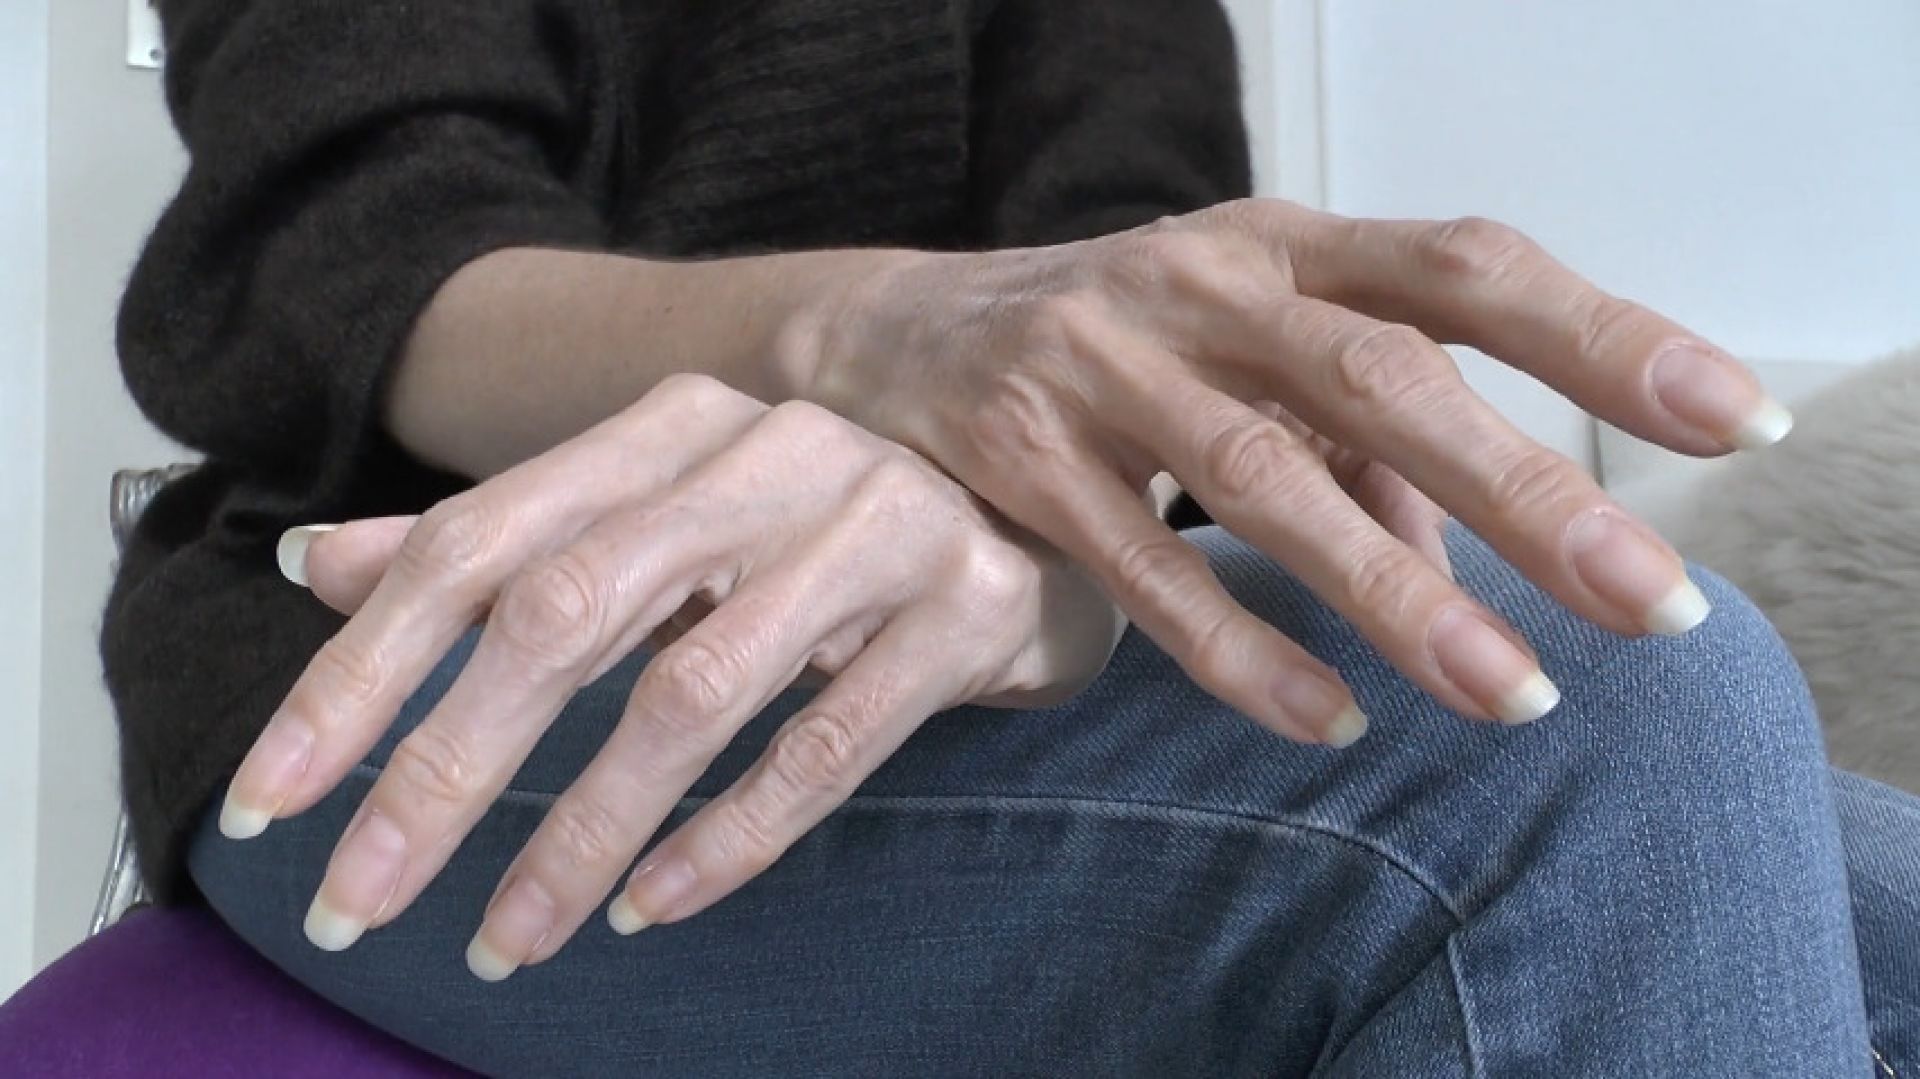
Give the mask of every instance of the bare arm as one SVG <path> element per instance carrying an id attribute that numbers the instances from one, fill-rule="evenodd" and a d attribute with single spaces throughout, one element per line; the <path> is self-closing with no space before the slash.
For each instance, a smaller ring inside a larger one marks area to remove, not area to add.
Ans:
<path id="1" fill-rule="evenodd" d="M 833 305 L 835 292 L 904 256 L 899 252 L 849 250 L 754 256 L 704 262 L 670 262 L 608 254 L 517 248 L 491 253 L 464 266 L 440 289 L 413 329 L 384 404 L 386 427 L 421 461 L 479 479 L 538 455 L 616 413 L 675 373 L 704 373 L 758 400 L 775 404 L 798 396 L 816 324 Z"/>

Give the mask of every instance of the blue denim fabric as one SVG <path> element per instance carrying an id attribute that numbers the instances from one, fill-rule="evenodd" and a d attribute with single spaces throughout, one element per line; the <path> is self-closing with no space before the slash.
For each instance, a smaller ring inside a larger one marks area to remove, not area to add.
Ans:
<path id="1" fill-rule="evenodd" d="M 1550 719 L 1524 730 L 1463 722 L 1392 671 L 1352 629 L 1267 558 L 1214 528 L 1189 533 L 1239 599 L 1344 673 L 1375 723 L 1372 735 L 1348 751 L 1294 746 L 1209 699 L 1141 635 L 1129 633 L 1103 679 L 1066 707 L 1019 713 L 965 707 L 936 717 L 838 812 L 764 876 L 702 916 L 621 939 L 598 917 L 554 960 L 488 986 L 466 972 L 462 953 L 502 869 L 616 721 L 643 659 L 637 656 L 579 695 L 446 871 L 406 915 L 339 956 L 308 947 L 299 926 L 333 844 L 398 738 L 446 691 L 472 641 L 447 660 L 365 764 L 319 808 L 243 845 L 221 839 L 209 818 L 191 853 L 194 876 L 220 914 L 260 951 L 318 992 L 402 1037 L 483 1072 L 504 1075 L 803 1076 L 1833 1076 L 1873 1074 L 1867 1004 L 1879 1053 L 1900 1076 L 1920 1075 L 1920 803 L 1850 776 L 1830 775 L 1803 681 L 1765 620 L 1725 582 L 1697 573 L 1716 611 L 1683 639 L 1620 640 L 1578 621 L 1462 530 L 1449 538 L 1459 580 L 1534 641 L 1565 702 Z M 792 692 L 771 706 L 698 784 L 680 817 L 739 775 L 804 695 Z"/>

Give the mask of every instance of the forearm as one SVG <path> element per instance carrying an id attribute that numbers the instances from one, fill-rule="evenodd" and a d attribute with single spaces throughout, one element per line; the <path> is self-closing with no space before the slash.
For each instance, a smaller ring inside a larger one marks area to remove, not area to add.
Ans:
<path id="1" fill-rule="evenodd" d="M 815 325 L 832 311 L 842 290 L 905 255 L 879 250 L 818 251 L 695 262 L 667 262 L 618 255 L 514 248 L 477 259 L 448 279 L 416 323 L 384 401 L 385 424 L 399 442 L 424 462 L 475 478 L 492 475 L 567 440 L 635 401 L 668 376 L 686 371 L 708 374 L 757 399 L 773 403 L 798 397 L 817 337 Z"/>

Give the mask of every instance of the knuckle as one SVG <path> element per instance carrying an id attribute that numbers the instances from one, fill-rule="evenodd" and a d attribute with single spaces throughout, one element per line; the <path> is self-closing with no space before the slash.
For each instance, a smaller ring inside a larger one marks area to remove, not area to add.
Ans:
<path id="1" fill-rule="evenodd" d="M 758 798 L 741 797 L 729 801 L 717 815 L 712 834 L 714 845 L 721 860 L 733 866 L 745 877 L 755 876 L 769 868 L 785 849 L 777 838 L 770 807 Z"/>
<path id="2" fill-rule="evenodd" d="M 516 652 L 546 666 L 565 668 L 585 661 L 592 655 L 606 621 L 606 604 L 591 574 L 571 556 L 561 555 L 538 564 L 516 579 L 505 591 L 490 620 Z"/>
<path id="3" fill-rule="evenodd" d="M 645 693 L 657 715 L 656 720 L 677 736 L 704 741 L 735 697 L 741 680 L 739 662 L 712 646 L 692 638 L 685 638 L 656 657 L 647 669 Z"/>
<path id="4" fill-rule="evenodd" d="M 1217 488 L 1219 495 L 1229 500 L 1247 500 L 1272 490 L 1299 464 L 1298 439 L 1276 423 L 1235 422 L 1224 426 L 1209 436 L 1202 450 L 1201 464 L 1205 474 Z"/>
<path id="5" fill-rule="evenodd" d="M 1578 357 L 1588 359 L 1608 355 L 1622 343 L 1633 340 L 1643 310 L 1632 303 L 1601 294 L 1591 302 L 1581 305 L 1584 309 L 1578 316 Z"/>
<path id="6" fill-rule="evenodd" d="M 1347 600 L 1354 610 L 1365 611 L 1381 617 L 1389 624 L 1400 625 L 1399 617 L 1417 591 L 1420 578 L 1417 568 L 1409 558 L 1388 548 L 1373 548 L 1356 553 L 1346 570 L 1343 585 Z"/>
<path id="7" fill-rule="evenodd" d="M 768 421 L 782 426 L 810 432 L 838 429 L 844 421 L 830 410 L 810 401 L 799 399 L 790 399 L 772 407 L 768 413 Z"/>
<path id="8" fill-rule="evenodd" d="M 438 504 L 421 517 L 401 544 L 400 557 L 412 570 L 428 578 L 439 579 L 469 576 L 483 566 L 498 547 L 501 535 L 501 522 L 483 506 L 473 500 L 457 497 Z"/>
<path id="9" fill-rule="evenodd" d="M 928 468 L 904 453 L 888 453 L 875 460 L 857 483 L 853 496 L 853 514 L 874 523 L 903 522 L 918 519 L 917 515 L 941 496 L 929 482 L 931 475 Z"/>
<path id="10" fill-rule="evenodd" d="M 784 443 L 806 446 L 811 452 L 824 456 L 856 452 L 864 440 L 861 430 L 831 410 L 809 401 L 795 399 L 783 402 L 769 409 L 761 420 L 760 432 Z"/>
<path id="11" fill-rule="evenodd" d="M 798 719 L 774 739 L 768 749 L 766 773 L 772 785 L 789 802 L 800 802 L 813 795 L 838 791 L 854 773 L 859 761 L 861 734 L 858 724 L 846 715 L 835 712 L 812 712 Z"/>
<path id="12" fill-rule="evenodd" d="M 735 395 L 733 390 L 724 383 L 710 375 L 694 372 L 675 372 L 660 381 L 653 391 L 664 399 L 698 408 L 729 399 Z"/>
<path id="13" fill-rule="evenodd" d="M 1339 395 L 1363 406 L 1410 403 L 1429 399 L 1451 383 L 1456 371 L 1446 354 L 1419 332 L 1402 324 L 1384 323 L 1344 343 L 1333 357 L 1332 372 Z"/>
<path id="14" fill-rule="evenodd" d="M 597 797 L 575 791 L 555 807 L 549 821 L 553 847 L 567 870 L 576 872 L 600 868 L 614 862 L 624 862 L 630 853 L 623 822 Z"/>
<path id="15" fill-rule="evenodd" d="M 324 702 L 323 712 L 330 714 L 352 714 L 368 708 L 377 702 L 388 679 L 388 672 L 378 653 L 344 635 L 339 635 L 328 641 L 313 657 L 305 684 L 310 692 L 309 700 Z"/>
<path id="16" fill-rule="evenodd" d="M 1136 241 L 1148 268 L 1141 275 L 1166 286 L 1173 295 L 1198 300 L 1204 307 L 1240 312 L 1256 310 L 1284 288 L 1286 282 L 1274 280 L 1274 260 L 1254 244 L 1234 234 L 1217 235 L 1185 228 L 1150 234 Z"/>
<path id="17" fill-rule="evenodd" d="M 443 726 L 429 723 L 418 727 L 395 745 L 384 772 L 396 779 L 407 792 L 438 806 L 460 806 L 480 794 L 481 772 L 467 744 Z"/>
<path id="18" fill-rule="evenodd" d="M 959 591 L 973 609 L 996 622 L 1032 602 L 1037 595 L 1041 584 L 1039 569 L 1030 558 L 1021 555 L 996 540 L 973 543 L 964 554 L 959 582 Z"/>
<path id="19" fill-rule="evenodd" d="M 1469 216 L 1437 223 L 1428 230 L 1421 251 L 1430 270 L 1449 277 L 1481 280 L 1499 276 L 1509 271 L 1517 262 L 1532 255 L 1535 250 L 1534 243 L 1522 233 L 1508 225 L 1481 217 Z"/>
<path id="20" fill-rule="evenodd" d="M 1152 596 L 1176 588 L 1184 588 L 1196 572 L 1208 572 L 1204 556 L 1194 547 L 1169 532 L 1166 536 L 1129 543 L 1118 552 L 1112 563 L 1112 573 L 1115 584 L 1122 593 L 1131 596 Z"/>
<path id="21" fill-rule="evenodd" d="M 1537 448 L 1518 456 L 1493 470 L 1486 495 L 1490 505 L 1497 511 L 1520 510 L 1550 505 L 1587 485 L 1585 473 L 1570 460 L 1544 448 Z"/>
<path id="22" fill-rule="evenodd" d="M 1224 614 L 1207 622 L 1192 633 L 1186 648 L 1187 658 L 1184 664 L 1202 685 L 1216 686 L 1229 684 L 1235 665 L 1236 648 L 1234 638 L 1235 618 Z"/>
<path id="23" fill-rule="evenodd" d="M 1028 331 L 1036 350 L 1043 355 L 1073 355 L 1085 350 L 1088 341 L 1099 336 L 1109 319 L 1102 302 L 1093 292 L 1078 289 L 1067 289 L 1042 296 L 1031 303 L 1027 317 Z"/>
<path id="24" fill-rule="evenodd" d="M 1223 244 L 1211 234 L 1170 224 L 1141 234 L 1134 240 L 1135 257 L 1144 261 L 1150 272 L 1177 277 L 1204 277 L 1216 272 L 1223 259 Z"/>

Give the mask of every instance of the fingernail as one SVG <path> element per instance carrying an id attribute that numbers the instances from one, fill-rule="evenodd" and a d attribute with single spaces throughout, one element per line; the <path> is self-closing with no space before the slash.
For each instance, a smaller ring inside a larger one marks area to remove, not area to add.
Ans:
<path id="1" fill-rule="evenodd" d="M 1711 612 L 1711 605 L 1702 592 L 1689 580 L 1684 579 L 1654 606 L 1647 619 L 1648 628 L 1654 633 L 1670 636 L 1677 636 L 1688 632 L 1703 622 Z"/>
<path id="2" fill-rule="evenodd" d="M 338 952 L 352 945 L 384 910 L 396 890 L 404 866 L 406 850 L 405 837 L 393 822 L 376 811 L 368 811 L 360 823 L 348 833 L 311 905 L 303 927 L 308 938 L 319 949 Z"/>
<path id="3" fill-rule="evenodd" d="M 1561 694 L 1530 657 L 1475 611 L 1458 606 L 1445 609 L 1435 620 L 1430 633 L 1430 646 L 1440 670 L 1464 693 L 1501 722 L 1510 725 L 1528 724 L 1548 714 L 1559 702 Z"/>
<path id="4" fill-rule="evenodd" d="M 1689 343 L 1670 348 L 1656 359 L 1652 371 L 1652 388 L 1657 399 L 1671 414 L 1738 449 L 1753 450 L 1778 442 L 1793 428 L 1791 412 L 1764 393 L 1730 356 Z"/>
<path id="5" fill-rule="evenodd" d="M 1328 747 L 1336 749 L 1345 749 L 1358 742 L 1367 733 L 1369 726 L 1367 718 L 1356 705 L 1349 703 L 1336 716 L 1328 728 L 1325 737 L 1325 743 Z"/>
<path id="6" fill-rule="evenodd" d="M 622 890 L 610 904 L 608 910 L 608 920 L 614 931 L 623 936 L 629 936 L 648 927 L 650 923 L 634 907 L 626 892 Z"/>
<path id="7" fill-rule="evenodd" d="M 1292 721 L 1310 731 L 1320 729 L 1323 743 L 1333 748 L 1347 748 L 1364 736 L 1368 728 L 1367 718 L 1343 689 L 1314 672 L 1296 670 L 1283 673 L 1275 683 L 1272 691 L 1274 698 Z"/>
<path id="8" fill-rule="evenodd" d="M 622 930 L 622 925 L 635 925 L 636 930 L 671 916 L 690 896 L 697 882 L 697 876 L 692 866 L 682 858 L 671 858 L 661 862 L 649 862 L 634 873 L 628 885 L 609 912 L 609 917 L 617 931 L 629 934 L 632 930 Z M 617 922 L 615 911 L 624 901 L 627 909 Z"/>
<path id="9" fill-rule="evenodd" d="M 1612 510 L 1598 510 L 1584 516 L 1569 530 L 1568 541 L 1574 565 L 1589 588 L 1655 634 L 1674 635 L 1685 633 L 1704 620 L 1711 608 L 1706 599 L 1686 577 L 1677 559 L 1663 546 L 1646 535 L 1642 528 Z"/>
<path id="10" fill-rule="evenodd" d="M 470 972 L 485 982 L 499 982 L 512 974 L 535 953 L 551 932 L 554 919 L 554 903 L 545 888 L 532 878 L 519 878 L 506 889 L 487 914 L 482 926 L 468 945 L 466 957 Z"/>
<path id="11" fill-rule="evenodd" d="M 266 829 L 283 806 L 291 789 L 305 773 L 311 756 L 313 741 L 311 730 L 305 725 L 277 714 L 268 724 L 248 754 L 225 796 L 218 825 L 223 835 L 238 840 L 254 838 Z"/>
<path id="12" fill-rule="evenodd" d="M 313 538 L 318 535 L 335 531 L 340 527 L 334 524 L 320 524 L 295 527 L 287 530 L 278 542 L 276 556 L 279 568 L 285 578 L 296 585 L 307 587 L 309 583 L 306 568 L 307 553 Z"/>

